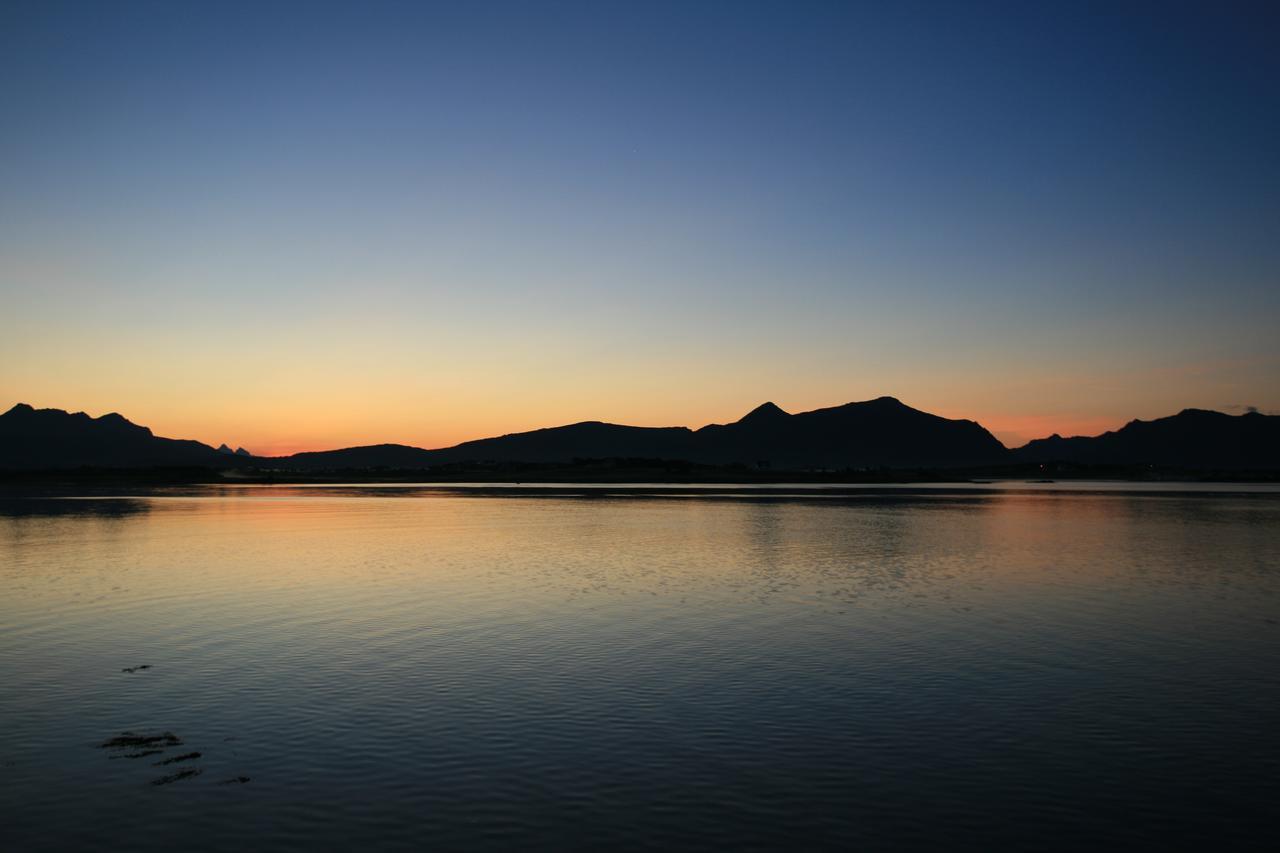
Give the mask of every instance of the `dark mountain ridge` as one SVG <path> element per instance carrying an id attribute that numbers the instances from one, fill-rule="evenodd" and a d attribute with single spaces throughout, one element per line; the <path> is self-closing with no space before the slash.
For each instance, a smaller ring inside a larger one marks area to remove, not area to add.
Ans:
<path id="1" fill-rule="evenodd" d="M 1062 462 L 1092 465 L 1147 465 L 1203 469 L 1240 470 L 1280 470 L 1280 416 L 1250 412 L 1236 416 L 1200 409 L 1185 409 L 1178 414 L 1149 421 L 1133 420 L 1120 429 L 1097 436 L 1064 438 L 1056 434 L 1044 439 L 1038 439 L 1012 451 L 1014 461 L 1032 463 Z"/>
<path id="2" fill-rule="evenodd" d="M 117 413 L 112 413 L 93 418 L 83 412 L 71 413 L 57 409 L 36 409 L 20 402 L 0 417 L 0 469 L 20 470 L 92 467 L 111 468 L 186 467 L 226 468 L 235 463 L 236 456 L 229 457 L 200 442 L 156 437 L 148 427 L 136 425 Z M 241 464 L 248 464 L 249 457 L 240 457 Z"/>
<path id="3" fill-rule="evenodd" d="M 1009 451 L 975 422 L 951 420 L 915 410 L 890 397 L 792 415 L 768 402 L 735 422 L 692 430 L 685 427 L 635 427 L 591 421 L 471 441 L 439 450 L 420 450 L 395 444 L 298 455 L 271 460 L 282 467 L 305 469 L 349 467 L 377 467 L 414 468 L 471 463 L 569 463 L 577 459 L 625 458 L 678 460 L 711 465 L 744 465 L 784 469 L 832 470 L 874 467 L 955 467 L 1003 462 Z"/>
<path id="4" fill-rule="evenodd" d="M 224 445 L 216 449 L 200 442 L 162 438 L 114 413 L 97 417 L 19 404 L 0 416 L 0 470 L 43 470 L 81 468 L 199 467 L 212 469 L 251 468 L 306 472 L 370 469 L 412 470 L 481 464 L 568 464 L 587 459 L 669 460 L 716 466 L 743 465 L 758 469 L 824 471 L 896 469 L 951 469 L 1054 463 L 1079 465 L 1152 466 L 1205 470 L 1280 470 L 1280 417 L 1253 413 L 1238 416 L 1193 409 L 1152 421 L 1135 421 L 1101 436 L 1064 438 L 1055 435 L 1010 451 L 975 421 L 944 418 L 911 408 L 890 396 L 791 415 L 773 403 L 762 404 L 737 421 L 693 430 L 683 427 L 637 427 L 591 421 L 470 441 L 433 451 L 394 443 L 258 458 Z"/>
<path id="5" fill-rule="evenodd" d="M 733 424 L 706 426 L 695 433 L 695 460 L 725 464 L 767 462 L 774 468 L 829 469 L 895 467 L 962 467 L 1003 462 L 1009 451 L 990 433 L 974 421 L 947 419 L 912 408 L 889 396 L 791 415 L 772 404 L 765 404 Z"/>
<path id="6" fill-rule="evenodd" d="M 483 461 L 540 463 L 565 462 L 585 458 L 608 458 L 612 457 L 690 459 L 692 431 L 684 427 L 637 427 L 589 421 L 567 425 L 470 441 L 448 448 L 431 451 L 436 461 L 431 464 L 444 464 Z"/>

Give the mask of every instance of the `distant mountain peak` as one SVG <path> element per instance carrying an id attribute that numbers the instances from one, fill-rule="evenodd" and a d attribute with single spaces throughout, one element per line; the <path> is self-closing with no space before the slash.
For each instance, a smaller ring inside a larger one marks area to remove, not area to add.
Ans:
<path id="1" fill-rule="evenodd" d="M 1275 470 L 1280 468 L 1280 441 L 1280 418 L 1238 416 L 1197 408 L 1186 408 L 1176 414 L 1151 420 L 1132 419 L 1121 428 L 1098 435 L 1063 438 L 1057 435 L 1035 440 L 1014 451 L 1014 458 L 1021 462 L 1048 462 L 1091 465 L 1153 465 L 1189 469 L 1220 470 Z"/>
<path id="2" fill-rule="evenodd" d="M 234 452 L 227 444 L 223 443 L 216 448 L 217 452 L 228 455 L 233 455 Z"/>
<path id="3" fill-rule="evenodd" d="M 235 451 L 235 455 L 248 457 L 253 455 L 243 447 L 238 447 Z"/>
<path id="4" fill-rule="evenodd" d="M 747 423 L 758 422 L 780 418 L 785 418 L 790 417 L 789 413 L 782 409 L 774 403 L 770 401 L 762 404 L 751 411 L 741 418 L 737 423 Z"/>
<path id="5" fill-rule="evenodd" d="M 49 470 L 85 467 L 105 468 L 200 467 L 225 466 L 226 457 L 207 445 L 197 442 L 156 437 L 148 427 L 135 424 L 119 413 L 113 412 L 94 418 L 86 413 L 51 408 L 37 409 L 21 402 L 0 417 L 0 470 Z"/>
<path id="6" fill-rule="evenodd" d="M 150 436 L 152 432 L 147 428 L 135 424 L 120 414 L 113 412 L 94 418 L 84 412 L 69 412 L 65 410 L 52 408 L 37 409 L 27 403 L 18 403 L 0 417 L 5 419 L 14 426 L 25 425 L 23 428 L 38 432 L 51 429 L 56 430 L 68 423 L 84 425 L 118 434 L 130 433 Z"/>

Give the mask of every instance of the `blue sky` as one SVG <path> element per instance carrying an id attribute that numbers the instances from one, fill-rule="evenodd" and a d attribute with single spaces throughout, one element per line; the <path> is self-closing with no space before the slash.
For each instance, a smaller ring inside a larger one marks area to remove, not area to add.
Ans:
<path id="1" fill-rule="evenodd" d="M 695 425 L 734 418 L 766 398 L 794 411 L 890 393 L 919 408 L 981 421 L 1010 443 L 1052 432 L 1094 431 L 1192 406 L 1280 408 L 1280 78 L 1275 15 L 1263 4 L 752 4 L 110 4 L 6 3 L 0 19 L 0 395 L 41 405 L 123 412 L 163 433 L 277 449 L 388 439 L 429 445 L 584 418 Z"/>

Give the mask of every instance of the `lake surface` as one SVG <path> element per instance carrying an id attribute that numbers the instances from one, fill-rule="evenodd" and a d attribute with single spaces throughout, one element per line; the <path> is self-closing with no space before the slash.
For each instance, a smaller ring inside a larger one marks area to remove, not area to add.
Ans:
<path id="1" fill-rule="evenodd" d="M 1280 780 L 1280 496 L 1274 487 L 1162 487 L 997 485 L 976 489 L 855 489 L 824 495 L 573 488 L 509 491 L 399 487 L 210 487 L 119 496 L 0 499 L 0 843 L 7 849 L 419 849 L 425 847 L 720 847 L 1077 848 L 1102 844 L 1245 847 L 1271 839 Z M 103 748 L 122 733 L 183 741 Z"/>

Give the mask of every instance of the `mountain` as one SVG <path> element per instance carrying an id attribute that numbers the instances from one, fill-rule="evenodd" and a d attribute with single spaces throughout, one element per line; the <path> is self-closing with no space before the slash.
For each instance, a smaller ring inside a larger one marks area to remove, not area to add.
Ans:
<path id="1" fill-rule="evenodd" d="M 695 431 L 684 427 L 633 427 L 592 421 L 477 440 L 438 450 L 422 450 L 401 445 L 381 445 L 302 454 L 271 460 L 278 467 L 304 469 L 381 467 L 420 468 L 450 464 L 496 462 L 567 463 L 577 459 L 624 458 L 666 459 L 711 464 L 765 465 L 777 469 L 834 469 L 876 467 L 957 467 L 1006 461 L 1008 450 L 986 430 L 972 421 L 946 419 L 910 408 L 892 397 L 791 415 L 772 403 L 761 405 L 733 424 L 707 426 Z"/>
<path id="2" fill-rule="evenodd" d="M 543 463 L 564 462 L 585 458 L 617 458 L 684 459 L 694 461 L 691 430 L 684 427 L 634 427 L 592 421 L 466 442 L 453 447 L 435 451 L 435 464 L 486 461 Z"/>
<path id="3" fill-rule="evenodd" d="M 1006 462 L 1008 450 L 985 429 L 973 421 L 947 419 L 911 408 L 892 397 L 881 398 L 791 415 L 771 403 L 764 404 L 733 424 L 706 426 L 695 433 L 695 455 L 699 461 L 726 463 L 768 463 L 771 467 L 808 469 L 958 467 Z"/>
<path id="4" fill-rule="evenodd" d="M 115 413 L 97 417 L 19 404 L 0 416 L 0 470 L 183 467 L 219 469 L 242 467 L 302 471 L 380 468 L 410 470 L 473 463 L 569 463 L 582 459 L 657 459 L 790 470 L 953 468 L 1055 462 L 1213 470 L 1280 470 L 1280 417 L 1252 413 L 1236 416 L 1195 409 L 1152 421 L 1133 421 L 1121 429 L 1091 438 L 1051 436 L 1010 451 L 974 421 L 947 419 L 915 409 L 890 396 L 792 415 L 769 401 L 732 423 L 708 425 L 694 431 L 685 427 L 637 427 L 590 421 L 466 442 L 452 447 L 430 450 L 396 444 L 382 444 L 264 459 L 224 444 L 217 449 L 198 442 L 163 438 Z"/>
<path id="5" fill-rule="evenodd" d="M 1193 469 L 1280 470 L 1280 417 L 1252 412 L 1236 416 L 1199 409 L 1186 409 L 1178 414 L 1150 421 L 1133 420 L 1120 429 L 1097 436 L 1064 438 L 1058 435 L 1032 441 L 1012 452 L 1015 461 L 1031 463 L 1065 462 L 1083 464 L 1151 465 Z"/>
<path id="6" fill-rule="evenodd" d="M 380 444 L 325 451 L 303 452 L 284 457 L 275 457 L 264 460 L 268 467 L 300 470 L 361 469 L 366 468 L 421 469 L 436 464 L 433 451 L 397 444 Z"/>
<path id="7" fill-rule="evenodd" d="M 186 467 L 226 468 L 236 461 L 199 442 L 156 437 L 148 428 L 134 424 L 118 414 L 112 413 L 94 419 L 84 413 L 71 413 L 57 409 L 37 409 L 20 403 L 0 416 L 0 469 L 67 469 L 87 466 L 113 468 Z"/>
<path id="8" fill-rule="evenodd" d="M 646 458 L 687 459 L 690 449 L 689 438 L 692 433 L 686 428 L 650 428 L 625 426 L 596 422 L 585 422 L 569 425 L 470 441 L 448 448 L 429 450 L 396 444 L 371 445 L 330 451 L 307 452 L 271 459 L 270 463 L 281 468 L 305 470 L 355 468 L 377 468 L 420 469 L 434 466 L 467 463 L 556 463 L 591 458 Z"/>

